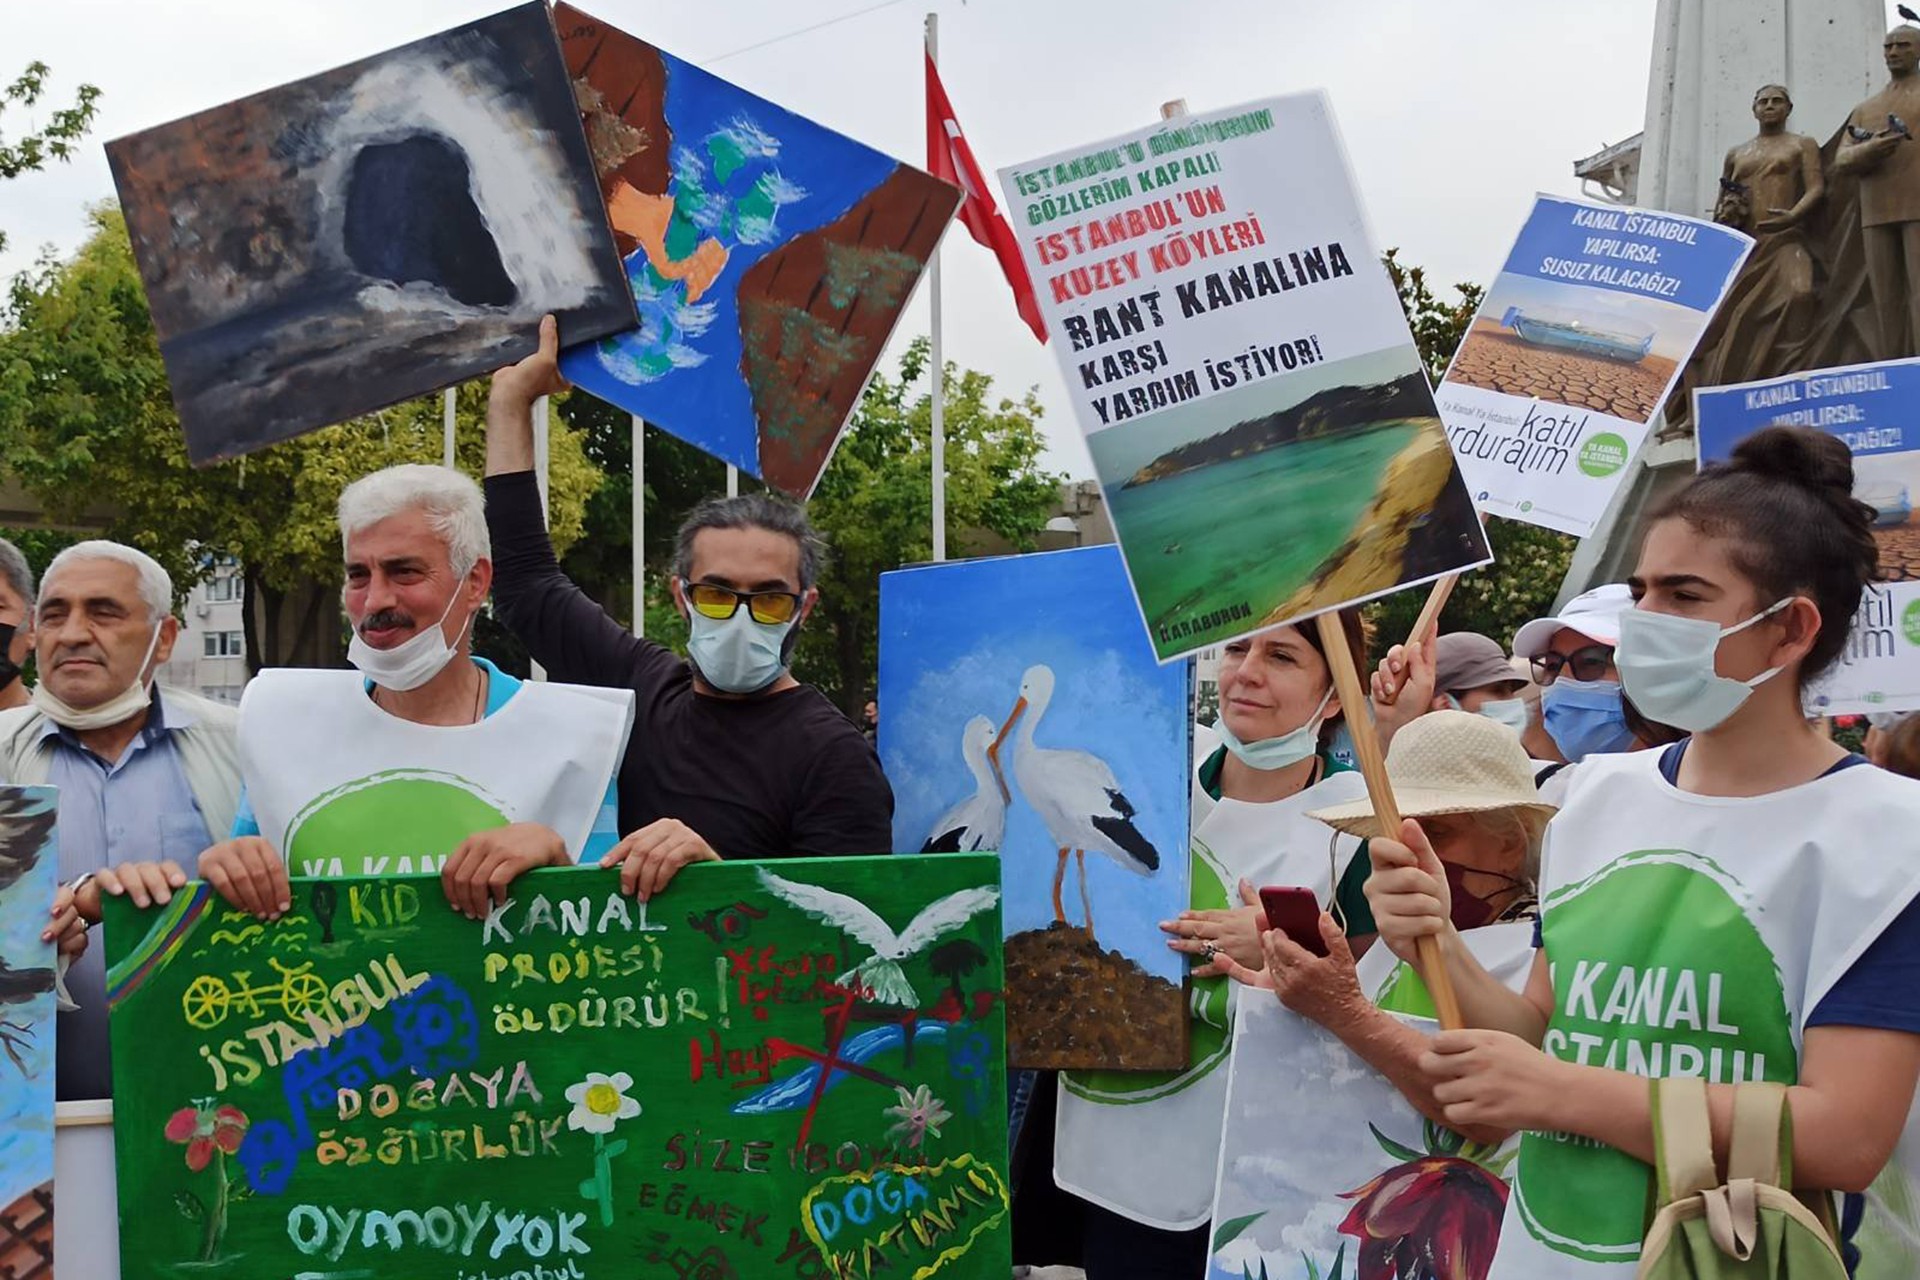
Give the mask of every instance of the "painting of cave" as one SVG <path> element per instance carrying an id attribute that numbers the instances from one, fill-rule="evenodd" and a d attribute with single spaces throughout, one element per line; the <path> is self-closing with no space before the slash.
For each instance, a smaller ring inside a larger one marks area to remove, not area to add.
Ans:
<path id="1" fill-rule="evenodd" d="M 563 3 L 554 10 L 566 64 L 575 81 L 595 166 L 639 311 L 638 329 L 571 347 L 562 357 L 563 372 L 576 385 L 797 498 L 810 495 L 961 197 L 959 189 L 768 101 Z"/>
<path id="2" fill-rule="evenodd" d="M 555 313 L 564 343 L 594 339 L 634 326 L 635 315 L 548 10 L 538 0 L 352 64 L 120 139 L 106 147 L 192 460 L 205 465 L 417 396 L 514 362 L 535 349 L 540 316 Z"/>

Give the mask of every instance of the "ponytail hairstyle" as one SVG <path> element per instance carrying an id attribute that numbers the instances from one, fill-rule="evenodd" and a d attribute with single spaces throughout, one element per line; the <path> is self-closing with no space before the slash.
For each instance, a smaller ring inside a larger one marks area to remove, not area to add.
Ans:
<path id="1" fill-rule="evenodd" d="M 1839 438 L 1807 427 L 1768 427 L 1739 442 L 1728 461 L 1711 465 L 1654 509 L 1651 520 L 1682 519 L 1703 535 L 1726 540 L 1733 565 L 1759 589 L 1761 607 L 1790 596 L 1809 597 L 1819 610 L 1820 628 L 1797 674 L 1802 686 L 1830 668 L 1840 657 L 1865 587 L 1877 574 L 1879 551 L 1871 532 L 1875 511 L 1854 497 L 1852 453 Z"/>

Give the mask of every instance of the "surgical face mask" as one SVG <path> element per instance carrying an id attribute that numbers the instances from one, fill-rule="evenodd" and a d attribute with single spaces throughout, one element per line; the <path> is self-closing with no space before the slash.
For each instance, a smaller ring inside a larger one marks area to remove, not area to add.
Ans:
<path id="1" fill-rule="evenodd" d="M 1233 755 L 1250 768 L 1264 772 L 1280 770 L 1310 757 L 1317 751 L 1323 713 L 1334 691 L 1330 688 L 1305 723 L 1288 733 L 1250 743 L 1241 741 L 1228 724 L 1224 712 L 1218 719 L 1216 729 L 1223 743 Z"/>
<path id="2" fill-rule="evenodd" d="M 1523 733 L 1528 727 L 1530 716 L 1526 701 L 1522 698 L 1492 699 L 1482 702 L 1476 714 L 1490 719 L 1511 729 L 1517 733 Z M 1449 703 L 1457 710 L 1466 710 L 1452 695 L 1446 695 Z"/>
<path id="3" fill-rule="evenodd" d="M 16 626 L 0 623 L 0 692 L 9 687 L 21 676 L 21 668 L 11 660 L 11 651 L 17 632 Z"/>
<path id="4" fill-rule="evenodd" d="M 357 626 L 350 642 L 347 655 L 350 662 L 377 685 L 395 692 L 406 692 L 422 686 L 440 673 L 454 657 L 457 645 L 472 622 L 472 614 L 468 616 L 453 644 L 448 644 L 442 626 L 461 594 L 457 588 L 438 622 L 390 649 L 376 649 L 363 640 Z"/>
<path id="5" fill-rule="evenodd" d="M 1499 915 L 1491 901 L 1465 888 L 1465 876 L 1470 873 L 1452 863 L 1443 862 L 1443 868 L 1449 889 L 1451 922 L 1457 930 L 1465 931 L 1493 923 Z M 1505 880 L 1510 887 L 1524 887 L 1525 882 L 1515 877 L 1493 872 L 1472 872 L 1475 874 Z"/>
<path id="6" fill-rule="evenodd" d="M 755 694 L 773 683 L 785 669 L 789 636 L 794 632 L 794 623 L 766 624 L 755 621 L 746 607 L 739 608 L 729 619 L 715 620 L 695 610 L 688 610 L 690 630 L 688 654 L 701 676 L 716 689 L 733 694 Z"/>
<path id="7" fill-rule="evenodd" d="M 1715 669 L 1715 659 L 1720 640 L 1749 628 L 1785 608 L 1794 599 L 1790 596 L 1734 626 L 1723 629 L 1711 621 L 1637 609 L 1623 615 L 1615 659 L 1624 688 L 1638 710 L 1650 719 L 1695 733 L 1719 727 L 1745 703 L 1753 689 L 1782 671 L 1777 665 L 1745 682 L 1720 676 Z"/>
<path id="8" fill-rule="evenodd" d="M 1576 762 L 1589 755 L 1630 750 L 1635 738 L 1626 722 L 1619 684 L 1599 681 L 1587 682 L 1563 676 L 1542 691 L 1543 726 L 1567 760 Z"/>
<path id="9" fill-rule="evenodd" d="M 102 728 L 119 724 L 146 710 L 152 700 L 145 672 L 156 651 L 161 624 L 155 623 L 153 632 L 134 679 L 128 687 L 109 700 L 93 708 L 81 709 L 67 704 L 50 690 L 46 679 L 42 678 L 32 694 L 33 704 L 58 725 L 78 732 Z"/>

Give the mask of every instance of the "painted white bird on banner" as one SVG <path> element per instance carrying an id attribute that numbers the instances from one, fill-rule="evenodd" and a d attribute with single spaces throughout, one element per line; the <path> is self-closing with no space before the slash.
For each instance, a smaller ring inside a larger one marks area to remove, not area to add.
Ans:
<path id="1" fill-rule="evenodd" d="M 848 895 L 815 885 L 788 880 L 762 867 L 757 875 L 768 892 L 806 915 L 838 929 L 857 942 L 872 948 L 876 953 L 854 967 L 846 977 L 859 980 L 876 1002 L 917 1008 L 918 996 L 899 964 L 999 902 L 999 889 L 988 885 L 963 889 L 927 904 L 899 934 L 867 905 Z"/>

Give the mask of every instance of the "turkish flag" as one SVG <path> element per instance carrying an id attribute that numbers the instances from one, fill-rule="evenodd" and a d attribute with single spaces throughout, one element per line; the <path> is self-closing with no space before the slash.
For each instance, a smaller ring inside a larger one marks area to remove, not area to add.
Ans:
<path id="1" fill-rule="evenodd" d="M 989 187 L 958 124 L 930 53 L 925 58 L 927 101 L 926 113 L 928 150 L 927 168 L 933 175 L 959 187 L 963 194 L 957 214 L 975 240 L 995 254 L 1014 294 L 1019 314 L 1040 341 L 1047 339 L 1036 296 L 1012 230 L 996 206 Z"/>

